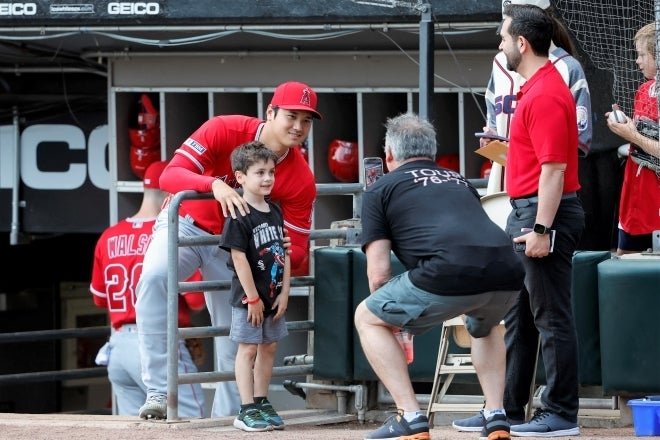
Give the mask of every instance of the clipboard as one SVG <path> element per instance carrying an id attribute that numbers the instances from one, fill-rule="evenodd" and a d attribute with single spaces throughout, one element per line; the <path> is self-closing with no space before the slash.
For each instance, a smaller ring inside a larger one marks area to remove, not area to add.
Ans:
<path id="1" fill-rule="evenodd" d="M 480 148 L 474 151 L 477 153 L 503 166 L 506 166 L 506 161 L 508 150 L 508 144 L 499 140 L 495 140 Z"/>

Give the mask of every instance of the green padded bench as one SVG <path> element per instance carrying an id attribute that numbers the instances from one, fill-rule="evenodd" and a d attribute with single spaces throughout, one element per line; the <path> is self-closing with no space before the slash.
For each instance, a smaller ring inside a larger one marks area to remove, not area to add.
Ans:
<path id="1" fill-rule="evenodd" d="M 359 247 L 350 246 L 321 247 L 314 251 L 315 282 L 314 287 L 314 361 L 313 374 L 317 379 L 358 380 L 378 380 L 365 357 L 353 321 L 354 311 L 358 304 L 369 295 L 368 282 L 366 274 L 366 257 Z M 414 343 L 415 360 L 409 367 L 412 381 L 433 381 L 440 337 L 441 325 L 437 328 L 415 338 Z M 404 269 L 400 262 L 392 255 L 393 274 L 401 273 Z"/>
<path id="2" fill-rule="evenodd" d="M 345 380 L 377 380 L 362 350 L 353 322 L 353 315 L 356 307 L 369 293 L 366 271 L 366 257 L 359 247 L 354 246 L 321 247 L 315 250 L 315 278 L 314 301 L 315 318 L 314 347 L 314 365 L 313 374 L 319 378 Z M 599 276 L 598 271 L 599 263 L 610 259 L 610 251 L 577 251 L 573 258 L 572 299 L 579 343 L 580 385 L 601 385 L 601 336 L 599 306 Z M 433 381 L 441 331 L 440 327 L 415 338 L 415 360 L 409 367 L 413 381 Z M 544 384 L 546 380 L 541 360 L 537 372 L 537 384 Z M 393 274 L 401 273 L 404 269 L 399 261 L 393 256 Z M 450 353 L 469 353 L 469 349 L 459 347 L 452 341 Z M 466 378 L 467 383 L 476 382 L 476 378 Z M 660 261 L 656 260 L 656 264 L 660 267 Z"/>
<path id="3" fill-rule="evenodd" d="M 435 375 L 436 362 L 438 353 L 442 323 L 438 323 L 438 327 L 414 338 L 414 361 L 409 366 L 409 372 L 412 381 L 423 382 L 432 382 Z M 353 311 L 358 304 L 370 294 L 366 272 L 366 255 L 358 249 L 353 256 Z M 359 380 L 377 380 L 377 377 L 370 366 L 362 349 L 357 331 L 354 331 L 353 339 L 354 379 Z M 392 275 L 398 275 L 406 270 L 396 257 L 392 254 Z"/>
<path id="4" fill-rule="evenodd" d="M 612 259 L 601 262 L 598 267 L 600 344 L 603 391 L 607 394 L 618 395 L 628 395 L 638 393 L 660 393 L 660 312 L 660 259 L 650 257 L 646 259 Z"/>
<path id="5" fill-rule="evenodd" d="M 579 384 L 584 385 L 602 385 L 600 342 L 598 281 L 598 264 L 611 258 L 611 251 L 576 251 L 572 259 L 573 269 L 571 290 L 572 294 L 572 304 L 578 339 L 579 369 Z"/>
<path id="6" fill-rule="evenodd" d="M 314 355 L 313 374 L 315 378 L 344 380 L 349 381 L 353 380 L 353 339 L 354 327 L 353 322 L 352 275 L 353 255 L 355 248 L 349 247 L 324 247 L 314 250 L 314 270 L 315 274 L 314 295 Z"/>

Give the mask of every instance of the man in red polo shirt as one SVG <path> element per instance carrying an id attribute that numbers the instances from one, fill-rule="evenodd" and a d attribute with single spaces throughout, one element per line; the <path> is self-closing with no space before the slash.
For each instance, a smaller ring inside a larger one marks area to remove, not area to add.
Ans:
<path id="1" fill-rule="evenodd" d="M 545 11 L 535 6 L 511 4 L 505 7 L 500 47 L 506 56 L 507 68 L 520 74 L 526 81 L 519 93 L 517 106 L 511 125 L 506 175 L 506 186 L 513 208 L 505 227 L 513 240 L 526 271 L 525 283 L 517 301 L 505 317 L 507 356 L 506 386 L 504 400 L 505 409 L 510 417 L 524 415 L 535 365 L 539 334 L 547 382 L 541 398 L 541 406 L 527 423 L 511 425 L 511 435 L 545 437 L 580 435 L 577 420 L 579 400 L 577 337 L 571 303 L 572 256 L 584 229 L 584 211 L 576 192 L 580 187 L 578 179 L 578 133 L 574 98 L 560 74 L 547 57 L 553 31 L 552 20 Z"/>

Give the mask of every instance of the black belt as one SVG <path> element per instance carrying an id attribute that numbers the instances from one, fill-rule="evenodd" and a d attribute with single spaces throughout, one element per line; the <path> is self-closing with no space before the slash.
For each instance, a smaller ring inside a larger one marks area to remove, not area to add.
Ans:
<path id="1" fill-rule="evenodd" d="M 510 199 L 510 202 L 513 208 L 522 208 L 527 207 L 534 204 L 537 204 L 539 200 L 538 196 L 532 196 L 528 197 L 524 197 L 520 198 Z M 570 193 L 566 193 L 562 195 L 561 200 L 567 200 L 572 199 L 577 197 L 577 192 L 571 192 Z"/>

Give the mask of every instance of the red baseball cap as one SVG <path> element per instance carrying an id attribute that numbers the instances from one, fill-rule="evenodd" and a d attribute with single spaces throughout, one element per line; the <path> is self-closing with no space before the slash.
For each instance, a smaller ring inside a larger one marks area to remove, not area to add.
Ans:
<path id="1" fill-rule="evenodd" d="M 168 163 L 167 161 L 156 161 L 149 165 L 145 172 L 143 180 L 143 184 L 144 188 L 160 189 L 159 183 L 159 179 L 164 169 Z"/>
<path id="2" fill-rule="evenodd" d="M 318 119 L 322 119 L 321 114 L 316 111 L 317 100 L 317 96 L 314 90 L 307 85 L 299 82 L 287 82 L 280 85 L 276 88 L 270 104 L 274 107 L 278 107 L 287 110 L 302 110 L 311 112 L 313 116 Z"/>

